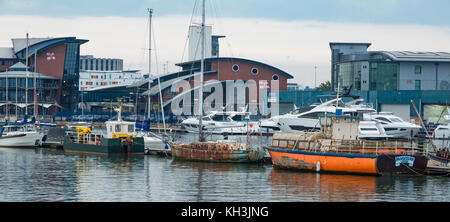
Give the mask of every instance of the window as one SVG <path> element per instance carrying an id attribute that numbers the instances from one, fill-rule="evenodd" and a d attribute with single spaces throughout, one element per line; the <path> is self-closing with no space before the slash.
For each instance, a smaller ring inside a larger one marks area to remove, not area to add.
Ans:
<path id="1" fill-rule="evenodd" d="M 256 68 L 252 68 L 251 71 L 251 72 L 253 75 L 257 75 L 259 72 L 260 71 Z"/>
<path id="2" fill-rule="evenodd" d="M 415 74 L 421 74 L 422 73 L 422 69 L 421 65 L 416 65 L 415 68 Z"/>
<path id="3" fill-rule="evenodd" d="M 274 81 L 279 80 L 279 76 L 276 74 L 272 76 L 272 80 L 276 80 Z"/>
<path id="4" fill-rule="evenodd" d="M 0 66 L 3 66 L 4 65 L 4 61 L 0 60 Z"/>
<path id="5" fill-rule="evenodd" d="M 239 71 L 239 66 L 236 64 L 235 63 L 232 67 L 232 70 L 235 72 Z"/>
<path id="6" fill-rule="evenodd" d="M 415 90 L 421 90 L 421 80 L 415 80 Z"/>
<path id="7" fill-rule="evenodd" d="M 121 132 L 121 125 L 116 125 L 115 128 L 115 132 Z"/>
<path id="8" fill-rule="evenodd" d="M 132 124 L 128 125 L 128 132 L 134 132 L 134 125 L 130 125 Z"/>

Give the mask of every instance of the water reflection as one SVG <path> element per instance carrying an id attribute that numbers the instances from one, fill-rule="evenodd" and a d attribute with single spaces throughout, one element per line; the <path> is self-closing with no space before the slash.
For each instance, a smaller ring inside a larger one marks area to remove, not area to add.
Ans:
<path id="1" fill-rule="evenodd" d="M 368 201 L 373 200 L 373 195 L 376 189 L 376 183 L 377 177 L 369 176 L 348 175 L 328 174 L 313 173 L 294 171 L 285 170 L 274 168 L 270 175 L 270 180 L 272 188 L 271 192 L 273 200 L 284 201 L 288 200 L 289 201 Z"/>
<path id="2" fill-rule="evenodd" d="M 2 148 L 0 152 L 0 201 L 81 201 L 132 202 L 147 201 L 159 202 L 174 201 L 180 202 L 192 201 L 196 202 L 211 201 L 230 202 L 255 201 L 356 201 L 361 202 L 384 201 L 410 202 L 421 201 L 449 201 L 448 187 L 450 187 L 450 177 L 414 176 L 367 176 L 314 173 L 276 169 L 270 164 L 226 164 L 173 160 L 169 158 L 154 156 L 115 157 L 67 154 L 59 150 L 45 149 L 27 150 Z"/>

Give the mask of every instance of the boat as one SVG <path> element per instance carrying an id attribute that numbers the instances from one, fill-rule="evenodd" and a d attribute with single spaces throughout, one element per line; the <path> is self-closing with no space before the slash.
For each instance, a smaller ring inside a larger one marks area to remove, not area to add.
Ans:
<path id="1" fill-rule="evenodd" d="M 444 165 L 448 165 L 450 162 L 450 109 L 448 106 L 447 109 L 448 115 L 444 115 L 444 119 L 449 122 L 446 124 L 441 124 L 438 126 L 436 128 L 433 132 L 432 137 L 433 142 L 436 147 L 436 153 L 434 154 L 430 154 L 430 158 Z"/>
<path id="2" fill-rule="evenodd" d="M 239 143 L 235 141 L 225 140 L 219 140 L 212 142 L 202 142 L 184 143 L 169 142 L 170 147 L 172 150 L 172 156 L 178 159 L 196 161 L 214 162 L 221 163 L 240 163 L 261 162 L 264 158 L 265 152 L 249 147 L 248 144 L 243 143 Z"/>
<path id="3" fill-rule="evenodd" d="M 448 106 L 447 109 L 448 115 L 445 115 L 444 118 L 448 123 L 446 124 L 441 124 L 438 126 L 437 126 L 432 135 L 434 139 L 450 139 L 450 109 Z"/>
<path id="4" fill-rule="evenodd" d="M 202 119 L 204 130 L 205 133 L 216 134 L 224 134 L 233 135 L 246 134 L 250 132 L 254 132 L 259 131 L 258 126 L 258 121 L 251 121 L 249 117 L 251 113 L 243 111 L 212 111 L 207 115 L 203 116 Z M 192 133 L 199 133 L 199 123 L 200 121 L 198 117 L 192 117 L 182 121 L 181 125 L 187 132 Z"/>
<path id="5" fill-rule="evenodd" d="M 417 135 L 421 128 L 419 125 L 408 122 L 405 121 L 398 116 L 395 115 L 391 112 L 380 112 L 378 113 L 372 113 L 368 115 L 370 115 L 372 120 L 380 122 L 383 125 L 384 129 L 388 135 L 399 138 L 412 138 Z"/>
<path id="6" fill-rule="evenodd" d="M 160 136 L 154 133 L 150 132 L 150 120 L 147 120 L 146 124 L 135 123 L 135 128 L 138 133 L 139 134 L 136 135 L 144 137 L 145 150 L 145 154 L 157 154 L 170 155 L 171 151 L 168 144 L 167 139 L 164 139 L 164 136 Z"/>
<path id="7" fill-rule="evenodd" d="M 361 116 L 365 113 L 369 113 L 376 112 L 372 107 L 361 103 L 362 99 L 354 100 L 346 104 L 342 102 L 342 98 L 337 98 L 312 107 L 308 107 L 307 109 L 299 110 L 295 112 L 279 116 L 277 119 L 278 124 L 280 128 L 281 132 L 298 132 L 315 131 L 319 131 L 320 127 L 318 117 L 319 115 L 323 115 L 326 113 L 336 113 L 336 109 L 341 109 L 343 114 L 350 114 L 354 115 Z"/>
<path id="8" fill-rule="evenodd" d="M 190 143 L 185 143 L 169 142 L 173 158 L 194 161 L 223 162 L 258 162 L 263 160 L 266 153 L 264 150 L 251 148 L 248 144 L 240 143 L 228 140 L 223 140 L 207 142 L 205 136 L 205 132 L 209 129 L 204 127 L 203 118 L 203 86 L 205 43 L 205 0 L 202 0 L 202 7 L 201 40 L 200 80 L 200 87 L 198 100 L 199 102 L 199 107 L 198 130 L 197 129 L 198 137 L 198 141 Z"/>
<path id="9" fill-rule="evenodd" d="M 88 127 L 78 126 L 69 129 L 64 137 L 63 148 L 65 153 L 80 153 L 85 154 L 108 155 L 143 155 L 145 151 L 144 138 L 137 135 L 134 122 L 123 121 L 121 117 L 121 107 L 115 111 L 118 111 L 118 116 L 117 120 L 111 120 L 106 122 L 106 133 L 98 132 L 93 132 L 91 128 Z"/>
<path id="10" fill-rule="evenodd" d="M 375 175 L 396 174 L 424 174 L 426 169 L 428 160 L 428 147 L 424 145 L 423 141 L 390 138 L 383 134 L 381 138 L 371 139 L 365 139 L 359 138 L 360 123 L 365 121 L 360 116 L 347 115 L 327 114 L 319 118 L 321 128 L 319 132 L 287 133 L 277 133 L 273 135 L 272 145 L 265 147 L 271 157 L 273 165 L 277 167 L 309 171 Z"/>
<path id="11" fill-rule="evenodd" d="M 11 123 L 7 125 L 2 127 L 0 131 L 0 147 L 17 148 L 35 148 L 42 145 L 43 141 L 46 139 L 46 135 L 37 129 L 35 125 L 28 123 L 26 114 L 22 122 L 15 123 Z"/>

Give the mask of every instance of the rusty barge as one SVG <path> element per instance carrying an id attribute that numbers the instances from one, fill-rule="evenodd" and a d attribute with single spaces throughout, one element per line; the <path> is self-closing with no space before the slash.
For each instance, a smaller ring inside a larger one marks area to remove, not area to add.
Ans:
<path id="1" fill-rule="evenodd" d="M 361 139 L 361 130 L 358 126 L 363 121 L 361 117 L 355 116 L 329 115 L 321 118 L 321 131 L 313 133 L 278 133 L 274 135 L 272 145 L 265 147 L 272 159 L 272 164 L 277 167 L 320 172 L 330 172 L 375 175 L 394 174 L 424 174 L 428 163 L 428 150 L 426 144 L 419 141 L 409 140 L 397 140 L 387 137 L 376 137 Z"/>
<path id="2" fill-rule="evenodd" d="M 195 161 L 217 162 L 222 163 L 242 163 L 259 162 L 263 161 L 265 153 L 264 150 L 260 150 L 249 148 L 247 144 L 239 143 L 232 141 L 226 141 L 220 140 L 216 142 L 197 142 L 185 144 L 170 142 L 169 143 L 172 153 L 172 157 L 176 159 L 190 160 Z"/>

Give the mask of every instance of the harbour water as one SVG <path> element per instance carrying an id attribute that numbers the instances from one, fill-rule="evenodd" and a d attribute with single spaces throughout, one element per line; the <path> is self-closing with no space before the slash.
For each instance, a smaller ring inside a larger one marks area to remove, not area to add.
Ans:
<path id="1" fill-rule="evenodd" d="M 229 202 L 246 202 L 250 201 L 265 202 L 333 202 L 337 201 L 352 202 L 373 202 L 382 201 L 405 202 L 445 202 L 450 201 L 449 189 L 450 185 L 450 177 L 428 176 L 365 176 L 313 173 L 276 169 L 270 164 L 226 164 L 195 162 L 173 160 L 169 157 L 151 156 L 121 157 L 113 157 L 86 155 L 68 155 L 59 150 L 41 148 L 34 150 L 0 148 L 0 200 L 6 202 L 52 202 L 56 201 L 75 202 L 201 202 L 209 201 Z M 178 135 L 178 139 L 189 140 L 195 137 L 189 134 Z M 256 141 L 268 142 L 269 137 L 252 137 Z"/>

